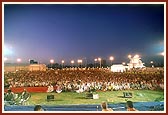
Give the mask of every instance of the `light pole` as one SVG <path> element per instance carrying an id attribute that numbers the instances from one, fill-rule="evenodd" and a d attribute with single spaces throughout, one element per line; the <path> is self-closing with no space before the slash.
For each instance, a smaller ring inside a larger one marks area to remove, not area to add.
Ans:
<path id="1" fill-rule="evenodd" d="M 98 61 L 100 61 L 100 69 L 101 67 L 101 58 L 98 58 Z"/>
<path id="2" fill-rule="evenodd" d="M 52 59 L 50 59 L 51 69 L 53 66 L 54 60 Z"/>
<path id="3" fill-rule="evenodd" d="M 153 62 L 154 61 L 149 62 L 151 63 L 151 67 L 154 67 Z"/>
<path id="4" fill-rule="evenodd" d="M 112 66 L 112 62 L 114 59 L 113 55 L 112 57 L 111 55 L 109 59 L 111 60 L 111 64 Z"/>
<path id="5" fill-rule="evenodd" d="M 80 63 L 82 68 L 82 60 L 78 59 L 77 61 L 78 63 L 79 68 L 80 67 Z"/>
<path id="6" fill-rule="evenodd" d="M 74 61 L 75 60 L 71 60 L 72 67 L 73 67 Z"/>
<path id="7" fill-rule="evenodd" d="M 96 63 L 98 59 L 96 58 L 94 59 L 95 63 L 95 69 L 96 67 Z"/>
<path id="8" fill-rule="evenodd" d="M 64 60 L 62 60 L 62 69 L 64 66 Z"/>
<path id="9" fill-rule="evenodd" d="M 20 71 L 19 63 L 21 62 L 21 61 L 20 57 L 19 59 L 18 57 L 17 61 L 18 67 Z M 15 70 L 16 72 L 16 67 Z"/>

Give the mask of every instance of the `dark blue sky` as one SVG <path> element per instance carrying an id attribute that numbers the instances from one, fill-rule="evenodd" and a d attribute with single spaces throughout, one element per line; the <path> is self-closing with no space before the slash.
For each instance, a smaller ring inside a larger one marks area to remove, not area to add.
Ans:
<path id="1" fill-rule="evenodd" d="M 62 59 L 69 62 L 72 58 L 75 60 L 85 58 L 89 61 L 94 61 L 94 58 L 100 57 L 104 59 L 108 60 L 111 55 L 115 58 L 113 62 L 116 63 L 128 62 L 127 54 L 139 54 L 143 61 L 147 63 L 151 60 L 158 62 L 163 62 L 163 56 L 157 55 L 164 51 L 164 5 L 115 5 L 114 4 L 100 5 L 93 4 L 87 5 L 82 4 L 80 5 L 57 5 L 51 4 L 53 5 L 5 5 L 4 12 L 4 45 L 5 55 L 9 60 L 7 61 L 13 60 L 14 63 L 17 58 L 21 58 L 23 62 L 27 62 L 30 59 L 34 59 L 43 63 L 49 62 L 51 58 L 60 64 Z"/>

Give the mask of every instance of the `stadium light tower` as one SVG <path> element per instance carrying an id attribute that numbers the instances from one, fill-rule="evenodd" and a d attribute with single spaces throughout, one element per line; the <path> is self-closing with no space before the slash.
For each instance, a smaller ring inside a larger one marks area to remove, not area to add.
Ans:
<path id="1" fill-rule="evenodd" d="M 100 61 L 100 69 L 101 67 L 101 58 L 98 58 L 98 61 Z"/>
<path id="2" fill-rule="evenodd" d="M 113 62 L 114 58 L 113 56 L 109 56 L 111 57 L 109 58 L 111 62 L 111 66 L 112 64 L 112 60 Z"/>

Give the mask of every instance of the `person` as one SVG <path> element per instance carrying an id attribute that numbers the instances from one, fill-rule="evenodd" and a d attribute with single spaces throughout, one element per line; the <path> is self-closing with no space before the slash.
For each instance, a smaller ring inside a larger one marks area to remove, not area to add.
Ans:
<path id="1" fill-rule="evenodd" d="M 44 111 L 41 105 L 37 105 L 34 107 L 34 111 Z"/>
<path id="2" fill-rule="evenodd" d="M 133 103 L 132 101 L 127 101 L 126 104 L 127 111 L 138 111 L 138 110 L 134 108 Z"/>
<path id="3" fill-rule="evenodd" d="M 18 102 L 22 105 L 25 105 L 27 101 L 28 101 L 31 96 L 29 92 L 25 89 L 24 89 L 20 97 L 20 102 Z"/>
<path id="4" fill-rule="evenodd" d="M 11 105 L 15 104 L 15 94 L 10 90 L 12 89 L 8 89 L 8 91 L 5 95 L 4 100 L 5 98 L 5 104 L 10 104 Z"/>
<path id="5" fill-rule="evenodd" d="M 54 88 L 52 84 L 51 83 L 48 87 L 47 92 L 53 92 L 54 90 Z"/>
<path id="6" fill-rule="evenodd" d="M 110 108 L 108 108 L 107 102 L 102 102 L 101 105 L 102 111 L 114 111 Z"/>

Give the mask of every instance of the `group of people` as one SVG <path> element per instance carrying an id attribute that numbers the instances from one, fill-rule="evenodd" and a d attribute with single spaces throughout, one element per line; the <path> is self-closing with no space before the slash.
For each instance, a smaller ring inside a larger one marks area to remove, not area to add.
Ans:
<path id="1" fill-rule="evenodd" d="M 93 69 L 89 69 L 85 68 L 87 69 L 68 70 L 64 69 L 58 70 L 36 71 L 25 71 L 9 72 L 5 72 L 4 77 L 4 83 L 10 87 L 50 87 L 48 91 L 49 92 L 56 91 L 56 90 L 68 92 L 66 91 L 74 91 L 81 92 L 90 90 L 95 91 L 111 91 L 136 89 L 163 90 L 164 88 L 164 72 L 162 71 L 146 72 L 136 72 L 138 73 L 130 72 L 118 73 L 114 73 L 108 70 L 100 69 L 97 68 Z"/>
<path id="2" fill-rule="evenodd" d="M 126 104 L 126 110 L 129 111 L 138 111 L 138 110 L 134 108 L 133 103 L 132 101 L 127 101 Z M 101 108 L 103 112 L 112 111 L 113 111 L 113 109 L 108 107 L 107 102 L 102 102 L 101 104 Z M 43 107 L 40 105 L 35 105 L 34 110 L 35 111 L 44 111 Z"/>
<path id="3" fill-rule="evenodd" d="M 138 110 L 134 108 L 133 103 L 132 101 L 127 101 L 126 104 L 126 110 L 129 111 L 138 111 Z M 102 111 L 113 111 L 113 109 L 112 108 L 108 108 L 107 102 L 102 102 L 101 105 Z"/>
<path id="4" fill-rule="evenodd" d="M 22 91 L 20 95 L 19 95 L 12 92 L 11 89 L 8 89 L 8 91 L 4 93 L 4 101 L 5 105 L 26 105 L 26 101 L 27 103 L 28 101 L 31 96 L 31 94 L 25 89 L 24 88 L 23 93 Z"/>

